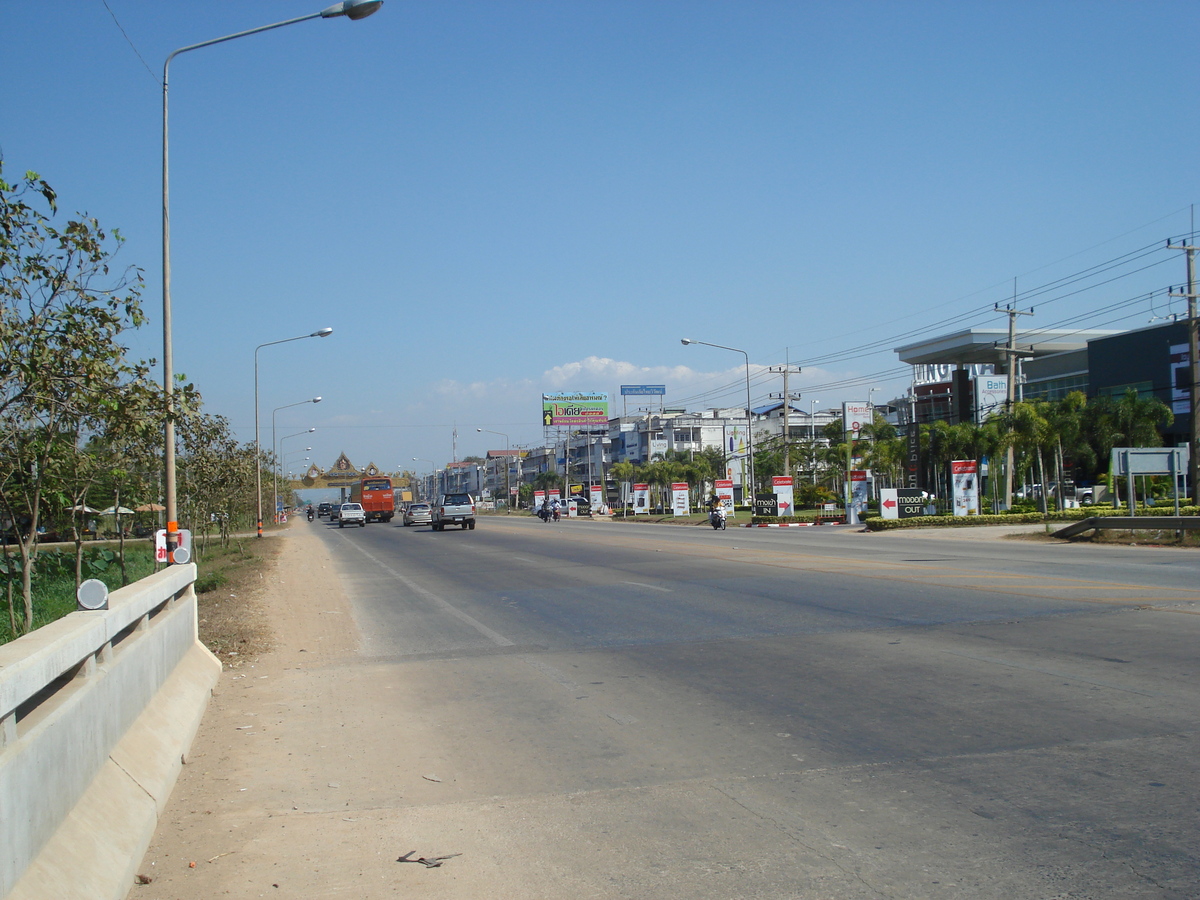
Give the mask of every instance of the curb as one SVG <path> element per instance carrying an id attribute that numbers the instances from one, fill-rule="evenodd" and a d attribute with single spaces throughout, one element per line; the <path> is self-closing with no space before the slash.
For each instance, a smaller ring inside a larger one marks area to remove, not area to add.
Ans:
<path id="1" fill-rule="evenodd" d="M 737 526 L 747 528 L 771 528 L 794 527 L 813 527 L 817 523 L 759 523 L 755 524 L 749 524 Z"/>

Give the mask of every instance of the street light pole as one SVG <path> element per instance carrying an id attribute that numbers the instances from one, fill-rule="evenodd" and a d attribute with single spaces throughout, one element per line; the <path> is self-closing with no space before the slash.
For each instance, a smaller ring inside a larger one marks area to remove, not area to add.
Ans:
<path id="1" fill-rule="evenodd" d="M 750 369 L 748 352 L 744 350 L 702 341 L 684 338 L 680 340 L 683 345 L 698 344 L 744 354 L 745 360 L 745 369 L 748 433 L 749 483 L 750 498 L 748 502 L 753 515 L 753 505 L 755 485 L 754 472 L 753 429 L 752 418 L 750 378 Z"/>
<path id="2" fill-rule="evenodd" d="M 300 401 L 295 403 L 277 407 L 272 410 L 272 448 L 275 458 L 272 462 L 273 482 L 273 495 L 277 501 L 278 491 L 278 483 L 277 474 L 282 465 L 281 461 L 276 452 L 276 443 L 275 414 L 280 410 L 310 403 L 315 404 L 321 402 L 323 398 L 319 396 L 310 400 Z M 260 514 L 260 529 L 259 536 L 261 536 L 261 511 Z"/>
<path id="3" fill-rule="evenodd" d="M 280 438 L 279 443 L 279 448 L 281 448 L 287 439 L 298 436 L 311 433 L 316 431 L 316 427 L 311 427 L 300 432 Z M 276 485 L 273 498 L 273 502 L 275 506 L 275 512 L 273 515 L 273 522 L 278 514 L 278 491 Z M 273 454 L 275 454 L 275 449 L 273 445 Z"/>
<path id="4" fill-rule="evenodd" d="M 258 345 L 255 349 L 254 358 L 254 400 L 256 467 L 256 499 L 257 521 L 257 537 L 262 537 L 261 466 L 260 462 L 261 452 L 259 425 L 258 351 L 264 347 L 314 337 L 326 337 L 333 333 L 333 328 L 325 327 L 306 335 L 273 341 Z M 320 397 L 312 401 L 302 402 L 320 402 Z M 274 451 L 274 433 L 272 445 Z"/>
<path id="5" fill-rule="evenodd" d="M 164 497 L 168 564 L 173 563 L 173 555 L 178 543 L 178 520 L 176 486 L 174 376 L 173 358 L 170 251 L 168 102 L 169 92 L 169 66 L 175 56 L 193 50 L 315 18 L 333 18 L 343 16 L 351 20 L 363 19 L 381 8 L 383 0 L 342 0 L 318 12 L 180 48 L 171 53 L 164 62 L 162 84 L 162 278 L 163 334 L 163 377 L 165 401 L 164 442 Z M 258 528 L 261 536 L 261 496 L 258 511 Z M 256 437 L 256 452 L 260 449 Z"/>
<path id="6" fill-rule="evenodd" d="M 510 440 L 508 434 L 493 431 L 481 428 L 477 428 L 477 432 L 494 434 L 505 437 L 506 441 L 505 454 L 506 488 L 506 511 L 510 512 L 512 502 L 510 472 L 511 468 L 511 460 L 509 456 L 510 448 Z"/>

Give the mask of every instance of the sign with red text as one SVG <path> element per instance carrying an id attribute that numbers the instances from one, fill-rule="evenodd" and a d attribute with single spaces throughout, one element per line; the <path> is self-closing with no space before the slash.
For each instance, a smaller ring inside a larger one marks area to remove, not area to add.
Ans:
<path id="1" fill-rule="evenodd" d="M 633 486 L 633 502 L 635 514 L 649 513 L 649 483 L 635 484 Z"/>
<path id="2" fill-rule="evenodd" d="M 979 513 L 978 464 L 975 460 L 958 460 L 951 463 L 953 514 L 957 516 L 975 515 Z"/>
<path id="3" fill-rule="evenodd" d="M 794 515 L 794 485 L 792 476 L 772 476 L 772 484 L 777 500 L 778 516 Z"/>
<path id="4" fill-rule="evenodd" d="M 689 485 L 686 483 L 672 483 L 672 509 L 675 516 L 688 515 L 690 511 L 689 502 Z"/>

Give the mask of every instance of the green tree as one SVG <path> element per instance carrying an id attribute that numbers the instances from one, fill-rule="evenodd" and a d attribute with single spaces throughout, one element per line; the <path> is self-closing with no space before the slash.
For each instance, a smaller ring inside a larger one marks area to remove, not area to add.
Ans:
<path id="1" fill-rule="evenodd" d="M 106 232 L 95 219 L 80 215 L 60 227 L 52 223 L 58 211 L 56 195 L 48 183 L 31 171 L 16 185 L 5 181 L 0 162 L 0 485 L 0 505 L 17 533 L 22 572 L 23 626 L 29 630 L 33 621 L 31 584 L 38 549 L 38 530 L 55 495 L 65 496 L 63 476 L 72 466 L 64 462 L 82 451 L 83 436 L 101 431 L 123 384 L 146 377 L 146 366 L 129 362 L 119 336 L 143 323 L 140 304 L 141 274 L 134 268 L 117 269 L 112 263 L 122 241 L 118 232 Z"/>

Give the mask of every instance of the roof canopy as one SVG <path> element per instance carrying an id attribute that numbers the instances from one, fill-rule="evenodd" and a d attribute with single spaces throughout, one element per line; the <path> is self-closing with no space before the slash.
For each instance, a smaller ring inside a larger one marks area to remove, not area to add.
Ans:
<path id="1" fill-rule="evenodd" d="M 1008 333 L 1007 328 L 979 329 L 974 328 L 899 347 L 895 349 L 902 362 L 912 365 L 1004 364 Z M 1017 331 L 1015 338 L 1016 347 L 1037 357 L 1086 348 L 1088 341 L 1118 333 L 1113 330 L 1034 330 Z"/>

